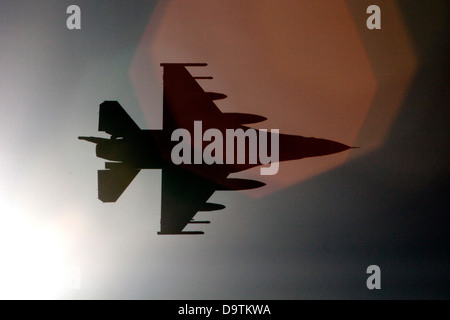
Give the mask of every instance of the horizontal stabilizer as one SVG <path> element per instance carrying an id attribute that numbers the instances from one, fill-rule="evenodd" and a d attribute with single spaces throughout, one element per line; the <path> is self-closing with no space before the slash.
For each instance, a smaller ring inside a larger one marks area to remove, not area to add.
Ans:
<path id="1" fill-rule="evenodd" d="M 115 165 L 113 169 L 107 170 L 98 170 L 98 198 L 103 202 L 115 202 L 121 195 L 135 177 L 139 172 L 140 170 L 128 166 L 124 165 Z"/>
<path id="2" fill-rule="evenodd" d="M 100 104 L 99 124 L 99 131 L 103 131 L 115 137 L 123 137 L 134 134 L 136 132 L 140 131 L 140 129 L 132 119 L 117 101 L 106 101 Z"/>

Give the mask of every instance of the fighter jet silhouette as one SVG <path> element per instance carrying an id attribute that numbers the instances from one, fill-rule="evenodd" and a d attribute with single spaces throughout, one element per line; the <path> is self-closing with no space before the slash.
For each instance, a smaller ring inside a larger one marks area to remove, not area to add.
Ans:
<path id="1" fill-rule="evenodd" d="M 177 164 L 172 159 L 173 149 L 179 142 L 173 139 L 172 133 L 176 130 L 182 128 L 192 136 L 198 134 L 197 126 L 201 120 L 202 130 L 214 128 L 225 135 L 228 129 L 250 129 L 244 125 L 263 121 L 267 118 L 258 115 L 238 113 L 222 113 L 213 101 L 227 97 L 223 94 L 204 91 L 195 79 L 213 79 L 209 77 L 193 77 L 185 67 L 206 66 L 204 63 L 186 64 L 163 63 L 163 130 L 141 130 L 117 101 L 106 101 L 100 104 L 99 121 L 99 130 L 111 135 L 110 139 L 95 137 L 79 137 L 79 139 L 95 143 L 97 157 L 109 160 L 105 165 L 105 170 L 98 170 L 98 198 L 104 202 L 115 202 L 125 190 L 141 169 L 162 169 L 162 193 L 160 235 L 187 234 L 203 234 L 203 231 L 183 231 L 187 224 L 210 223 L 209 221 L 192 220 L 198 211 L 213 211 L 225 208 L 224 205 L 206 202 L 214 192 L 220 190 L 241 190 L 261 187 L 266 185 L 260 181 L 227 178 L 230 174 L 265 164 L 261 159 L 255 159 L 251 153 L 261 148 L 261 136 L 257 136 L 258 147 L 253 149 L 249 142 L 245 147 L 245 156 L 239 160 L 236 146 L 231 161 L 219 161 L 209 164 L 203 162 L 193 161 Z M 272 138 L 278 138 L 279 144 L 278 160 L 283 161 L 328 155 L 348 150 L 349 146 L 329 140 L 266 132 L 267 149 L 271 149 Z M 200 146 L 191 144 L 188 154 L 182 155 L 189 157 L 201 154 L 201 150 L 214 141 L 201 141 Z M 226 152 L 230 153 L 230 149 L 223 148 L 214 152 L 222 153 L 222 159 L 226 159 Z"/>

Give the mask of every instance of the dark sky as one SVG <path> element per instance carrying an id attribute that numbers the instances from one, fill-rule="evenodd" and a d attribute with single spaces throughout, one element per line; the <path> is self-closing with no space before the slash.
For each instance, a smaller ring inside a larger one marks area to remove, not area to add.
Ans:
<path id="1" fill-rule="evenodd" d="M 212 220 L 201 237 L 163 237 L 155 235 L 159 227 L 161 175 L 159 171 L 142 171 L 116 204 L 103 204 L 97 198 L 96 170 L 103 168 L 103 160 L 95 158 L 94 146 L 78 141 L 77 136 L 98 135 L 98 105 L 105 100 L 118 100 L 140 127 L 147 128 L 149 122 L 130 76 L 130 67 L 156 5 L 156 1 L 76 1 L 82 11 L 82 30 L 70 31 L 65 27 L 67 6 L 73 1 L 2 1 L 0 5 L 0 104 L 2 112 L 0 119 L 0 247 L 4 253 L 0 272 L 1 298 L 150 299 L 304 299 L 327 298 L 375 299 L 450 298 L 449 171 L 449 29 L 449 4 L 445 1 L 396 1 L 414 48 L 418 64 L 414 77 L 383 143 L 371 152 L 359 154 L 338 167 L 261 197 L 231 192 L 216 192 L 209 201 L 225 204 L 227 208 L 210 216 L 199 215 L 200 220 Z M 81 269 L 81 290 L 63 288 L 54 277 L 55 271 L 65 270 L 70 265 Z M 372 292 L 366 288 L 366 268 L 373 263 L 381 267 L 382 290 Z M 366 15 L 358 16 L 355 2 L 344 1 L 355 23 L 365 20 Z M 161 72 L 154 71 L 151 91 L 159 90 Z M 369 56 L 368 37 L 358 25 Z M 372 1 L 383 9 L 384 1 Z"/>

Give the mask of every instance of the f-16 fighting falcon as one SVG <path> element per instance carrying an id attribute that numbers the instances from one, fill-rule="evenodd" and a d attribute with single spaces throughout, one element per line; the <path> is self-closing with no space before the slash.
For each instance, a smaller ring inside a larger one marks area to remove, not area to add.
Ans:
<path id="1" fill-rule="evenodd" d="M 225 208 L 224 205 L 206 202 L 216 190 L 241 190 L 262 187 L 264 183 L 252 180 L 228 178 L 230 174 L 261 165 L 261 175 L 272 175 L 277 173 L 279 162 L 328 155 L 348 150 L 349 146 L 329 140 L 282 134 L 277 130 L 258 130 L 245 126 L 267 120 L 263 116 L 239 113 L 222 113 L 213 101 L 226 98 L 224 94 L 204 91 L 196 80 L 210 77 L 193 77 L 185 67 L 206 66 L 206 64 L 187 64 L 163 63 L 163 130 L 141 130 L 117 101 L 106 101 L 100 104 L 99 121 L 99 130 L 111 135 L 110 139 L 95 137 L 79 137 L 79 139 L 95 143 L 97 157 L 108 160 L 105 164 L 105 170 L 98 170 L 98 198 L 104 202 L 116 202 L 141 169 L 162 169 L 161 229 L 158 235 L 189 234 L 203 234 L 203 231 L 183 231 L 187 224 L 209 223 L 209 221 L 198 221 L 193 219 L 198 211 L 213 211 Z"/>

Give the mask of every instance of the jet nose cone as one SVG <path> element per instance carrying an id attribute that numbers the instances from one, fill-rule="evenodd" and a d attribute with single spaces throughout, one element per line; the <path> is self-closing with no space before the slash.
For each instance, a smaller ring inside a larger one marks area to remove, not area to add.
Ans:
<path id="1" fill-rule="evenodd" d="M 330 153 L 330 154 L 334 153 L 338 153 L 352 148 L 351 147 L 347 145 L 338 142 L 330 141 L 329 140 L 327 148 Z"/>
<path id="2" fill-rule="evenodd" d="M 315 154 L 319 156 L 328 155 L 337 153 L 345 151 L 352 148 L 350 146 L 337 142 L 329 140 L 323 139 L 317 139 L 316 143 L 313 144 L 313 148 L 312 149 Z"/>

